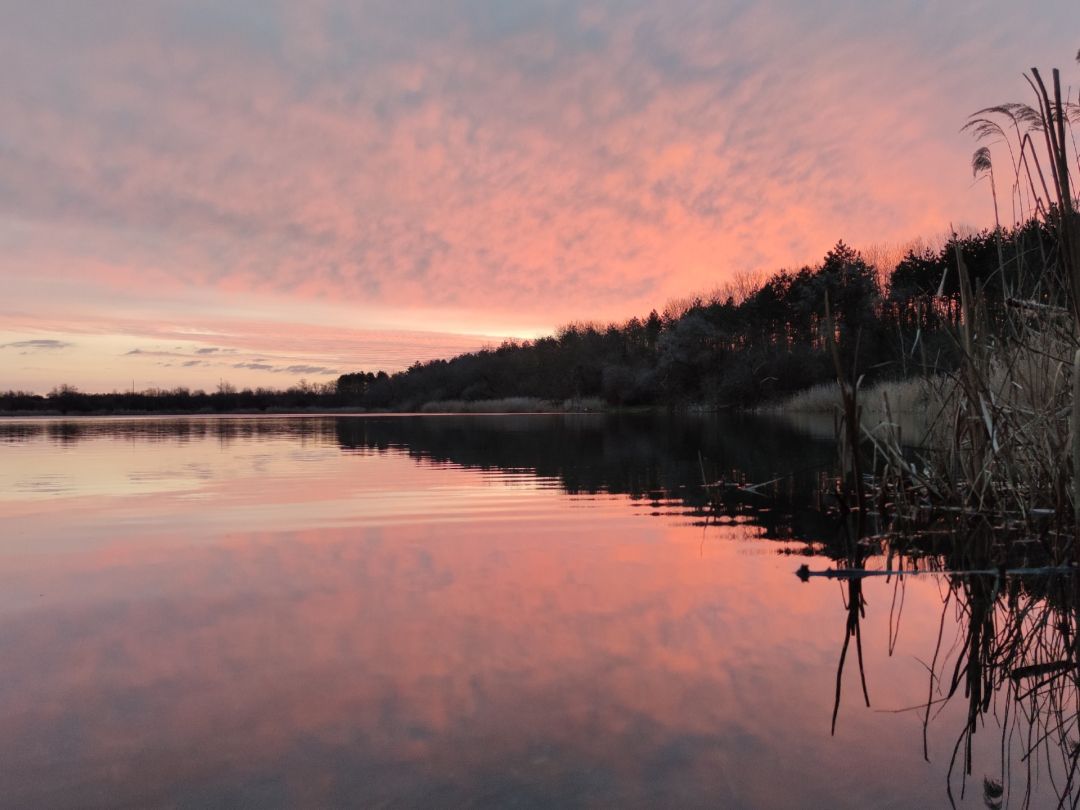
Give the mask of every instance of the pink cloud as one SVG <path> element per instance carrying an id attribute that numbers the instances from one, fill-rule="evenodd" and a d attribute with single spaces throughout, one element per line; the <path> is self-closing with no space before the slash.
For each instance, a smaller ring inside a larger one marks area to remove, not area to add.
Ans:
<path id="1" fill-rule="evenodd" d="M 840 237 L 857 245 L 900 241 L 958 223 L 990 221 L 985 190 L 971 187 L 966 163 L 973 144 L 957 132 L 967 112 L 1023 93 L 1018 74 L 1033 59 L 1058 55 L 1067 66 L 1076 47 L 1049 11 L 1035 24 L 1005 5 L 978 23 L 948 3 L 905 18 L 894 9 L 837 0 L 829 10 L 791 2 L 717 9 L 687 5 L 618 7 L 603 2 L 569 7 L 432 4 L 403 9 L 373 3 L 360 10 L 332 3 L 277 12 L 240 3 L 225 9 L 168 3 L 71 13 L 61 26 L 31 9 L 20 9 L 0 36 L 0 69 L 17 92 L 0 94 L 0 115 L 13 124 L 0 144 L 0 277 L 20 289 L 12 308 L 46 320 L 58 305 L 87 314 L 144 318 L 194 288 L 217 295 L 222 307 L 241 310 L 252 296 L 284 302 L 320 302 L 395 313 L 391 329 L 417 330 L 432 309 L 459 323 L 501 323 L 509 334 L 582 318 L 624 318 L 717 283 L 733 272 L 814 262 Z M 93 294 L 66 294 L 66 283 Z"/>

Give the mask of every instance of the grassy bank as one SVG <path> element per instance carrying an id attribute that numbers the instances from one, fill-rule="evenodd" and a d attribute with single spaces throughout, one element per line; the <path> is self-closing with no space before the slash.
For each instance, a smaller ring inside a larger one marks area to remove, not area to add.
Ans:
<path id="1" fill-rule="evenodd" d="M 936 418 L 943 404 L 941 389 L 948 382 L 943 378 L 914 377 L 903 380 L 885 380 L 861 389 L 859 393 L 861 429 L 875 433 L 885 428 L 897 429 L 904 443 L 913 446 L 926 446 L 931 440 Z M 835 438 L 836 420 L 843 411 L 843 402 L 839 388 L 834 381 L 813 386 L 788 398 L 754 409 L 754 413 L 778 419 L 803 431 L 826 438 Z"/>
<path id="2" fill-rule="evenodd" d="M 607 405 L 600 399 L 566 400 L 560 403 L 529 397 L 510 397 L 494 399 L 467 401 L 457 399 L 433 401 L 424 404 L 418 409 L 420 413 L 428 414 L 447 413 L 474 414 L 526 413 L 565 413 L 598 412 L 607 410 Z"/>

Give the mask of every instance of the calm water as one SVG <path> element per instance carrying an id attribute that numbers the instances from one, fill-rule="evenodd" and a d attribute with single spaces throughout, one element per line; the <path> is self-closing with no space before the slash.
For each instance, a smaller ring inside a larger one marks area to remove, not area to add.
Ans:
<path id="1" fill-rule="evenodd" d="M 944 656 L 963 623 L 962 611 L 947 606 L 941 577 L 867 580 L 861 633 L 869 709 L 852 658 L 844 671 L 836 731 L 830 735 L 840 653 L 846 631 L 845 586 L 819 578 L 803 584 L 792 574 L 803 561 L 821 569 L 834 528 L 811 508 L 813 484 L 831 460 L 832 448 L 765 422 L 587 416 L 229 418 L 0 422 L 0 804 L 6 807 L 445 807 L 947 807 L 947 772 L 968 711 L 963 694 L 935 706 L 924 761 L 923 711 L 930 689 L 928 672 L 940 626 Z M 966 800 L 959 800 L 962 765 L 952 774 L 953 793 L 963 806 L 984 806 L 984 777 L 1002 778 L 1002 734 L 990 713 L 975 735 Z M 705 508 L 699 451 L 709 472 L 783 481 L 711 514 Z M 1033 806 L 1056 803 L 1054 787 L 1035 773 Z M 1013 805 L 1026 785 L 1018 755 L 1011 754 Z"/>

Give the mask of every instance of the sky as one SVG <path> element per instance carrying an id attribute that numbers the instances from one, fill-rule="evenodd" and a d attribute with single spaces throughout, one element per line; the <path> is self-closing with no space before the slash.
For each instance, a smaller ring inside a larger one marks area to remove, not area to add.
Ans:
<path id="1" fill-rule="evenodd" d="M 815 263 L 839 239 L 864 249 L 942 234 L 952 226 L 993 224 L 989 187 L 971 176 L 972 139 L 959 131 L 969 113 L 994 103 L 1026 99 L 1023 70 L 1059 66 L 1075 87 L 1080 33 L 1074 0 L 1044 0 L 1029 8 L 1012 0 L 693 2 L 521 0 L 190 0 L 0 1 L 0 389 L 48 390 L 61 382 L 92 390 L 232 384 L 281 387 L 363 369 L 391 371 L 517 337 L 533 338 L 572 321 L 624 320 L 742 274 Z"/>

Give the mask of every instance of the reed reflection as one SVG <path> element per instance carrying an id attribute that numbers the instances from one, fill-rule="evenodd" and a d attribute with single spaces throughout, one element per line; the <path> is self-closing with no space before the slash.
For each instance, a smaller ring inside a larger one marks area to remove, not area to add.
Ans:
<path id="1" fill-rule="evenodd" d="M 956 514 L 924 525 L 920 532 L 870 534 L 852 546 L 853 553 L 840 568 L 824 571 L 799 570 L 803 578 L 819 577 L 844 580 L 844 636 L 837 673 L 833 733 L 841 704 L 841 683 L 851 640 L 855 640 L 865 704 L 870 705 L 861 652 L 860 621 L 867 616 L 861 587 L 869 577 L 886 577 L 893 586 L 889 625 L 889 653 L 893 652 L 906 579 L 915 576 L 933 576 L 940 584 L 941 606 L 936 639 L 927 639 L 923 659 L 928 674 L 925 703 L 903 709 L 921 714 L 923 756 L 928 762 L 936 725 L 955 722 L 956 715 L 944 710 L 959 702 L 961 723 L 950 749 L 945 791 L 953 807 L 972 791 L 971 779 L 981 773 L 982 800 L 988 808 L 1043 806 L 1045 785 L 1049 785 L 1060 807 L 1080 807 L 1080 577 L 1050 533 L 1029 538 L 988 524 L 985 519 Z M 975 746 L 980 736 L 991 734 L 997 730 L 993 745 Z"/>
<path id="2" fill-rule="evenodd" d="M 983 788 L 987 805 L 1000 807 L 1015 796 L 1023 807 L 1030 806 L 1032 786 L 1042 778 L 1052 785 L 1061 806 L 1076 807 L 1080 801 L 1080 786 L 1077 779 L 1080 680 L 1077 676 L 1078 583 L 1075 575 L 1060 575 L 1003 577 L 978 574 L 951 576 L 943 607 L 943 623 L 951 612 L 959 626 L 958 643 L 946 647 L 941 637 L 935 646 L 924 726 L 932 722 L 934 704 L 960 698 L 966 702 L 966 722 L 957 738 L 950 763 L 949 794 L 951 799 L 959 781 L 959 794 L 963 797 L 973 770 L 972 742 L 975 736 L 989 721 L 1000 726 L 1002 761 L 1001 769 L 984 777 Z M 1014 774 L 1012 763 L 1019 763 L 1020 774 Z"/>

